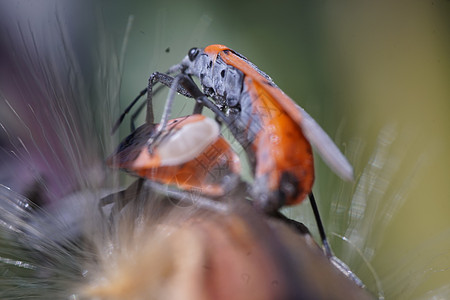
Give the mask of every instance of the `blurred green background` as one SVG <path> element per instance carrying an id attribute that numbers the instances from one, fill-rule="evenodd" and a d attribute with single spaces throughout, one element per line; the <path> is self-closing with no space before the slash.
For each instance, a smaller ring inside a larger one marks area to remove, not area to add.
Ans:
<path id="1" fill-rule="evenodd" d="M 118 54 L 121 61 L 120 104 L 114 104 L 116 114 L 144 87 L 151 72 L 165 70 L 182 59 L 191 47 L 222 43 L 243 54 L 270 76 L 288 95 L 309 112 L 337 143 L 355 167 L 355 183 L 343 183 L 318 159 L 317 182 L 315 188 L 328 231 L 347 236 L 353 234 L 353 241 L 367 257 L 379 277 L 386 298 L 428 298 L 433 293 L 450 296 L 450 250 L 450 157 L 450 1 L 220 1 L 191 1 L 62 1 L 51 6 L 63 11 L 70 22 L 85 78 L 95 77 L 96 61 Z M 337 256 L 346 260 L 357 273 L 360 263 L 345 251 L 356 252 L 339 245 L 339 239 L 333 239 Z M 288 213 L 302 221 L 310 213 L 306 203 L 297 208 L 289 209 Z M 361 271 L 357 274 L 376 292 L 371 273 Z M 99 35 L 113 44 L 115 49 L 98 47 Z M 182 100 L 177 112 L 184 113 Z M 311 217 L 304 222 L 314 227 Z M 162 105 L 155 110 L 161 113 Z M 128 133 L 125 127 L 120 134 Z"/>

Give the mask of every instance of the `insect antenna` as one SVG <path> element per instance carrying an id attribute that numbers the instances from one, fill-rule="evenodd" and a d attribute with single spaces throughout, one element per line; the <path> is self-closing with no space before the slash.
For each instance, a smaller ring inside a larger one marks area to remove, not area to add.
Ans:
<path id="1" fill-rule="evenodd" d="M 147 86 L 146 88 L 141 91 L 138 95 L 127 107 L 120 116 L 113 126 L 111 133 L 112 134 L 114 134 L 123 121 L 125 117 L 130 111 L 133 106 L 146 94 L 149 89 Z M 131 119 L 131 131 L 135 131 L 135 126 L 134 122 L 137 117 L 142 111 L 142 110 L 146 105 L 147 104 L 150 108 L 147 109 L 147 114 L 150 110 L 151 112 L 151 116 L 146 119 L 151 119 L 151 123 L 153 123 L 153 116 L 152 101 L 147 101 L 140 105 L 136 111 L 132 116 Z M 155 95 L 161 91 L 164 87 L 165 86 L 159 86 L 153 91 L 152 92 L 152 96 Z"/>
<path id="2" fill-rule="evenodd" d="M 132 107 L 137 103 L 139 99 L 147 93 L 147 86 L 146 88 L 142 90 L 139 94 L 127 107 L 120 116 L 118 120 L 115 123 L 112 128 L 111 134 L 114 134 L 117 130 L 120 125 L 123 121 L 124 117 L 128 114 Z"/>
<path id="3" fill-rule="evenodd" d="M 140 104 L 140 105 L 137 109 L 132 115 L 130 118 L 130 131 L 133 132 L 134 132 L 136 128 L 135 121 L 146 105 L 153 105 L 151 104 L 146 103 L 148 102 L 144 102 Z"/>

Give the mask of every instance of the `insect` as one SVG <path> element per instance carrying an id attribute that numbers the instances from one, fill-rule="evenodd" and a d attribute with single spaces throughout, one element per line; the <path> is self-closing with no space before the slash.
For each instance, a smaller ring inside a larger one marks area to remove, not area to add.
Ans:
<path id="1" fill-rule="evenodd" d="M 328 255 L 332 256 L 312 191 L 314 180 L 314 169 L 312 145 L 331 169 L 344 180 L 353 180 L 353 169 L 345 157 L 321 127 L 299 106 L 276 85 L 269 76 L 260 70 L 244 56 L 225 46 L 216 44 L 201 48 L 191 48 L 187 56 L 178 64 L 173 66 L 165 73 L 156 72 L 151 75 L 148 86 L 141 94 L 147 91 L 147 103 L 151 104 L 155 84 L 160 83 L 169 87 L 181 94 L 197 101 L 197 111 L 201 111 L 198 107 L 206 106 L 213 111 L 218 119 L 226 125 L 245 150 L 254 175 L 254 180 L 250 190 L 255 206 L 268 213 L 275 213 L 281 206 L 298 204 L 309 196 L 324 246 Z M 191 77 L 198 77 L 203 93 L 198 87 Z M 121 121 L 131 106 L 137 102 L 137 97 L 118 120 Z M 147 118 L 152 115 L 151 106 L 148 104 Z"/>
<path id="2" fill-rule="evenodd" d="M 159 124 L 147 123 L 139 127 L 120 144 L 116 152 L 107 159 L 108 166 L 125 170 L 140 177 L 152 180 L 167 185 L 175 185 L 183 190 L 192 191 L 199 191 L 203 194 L 215 197 L 223 195 L 227 192 L 227 187 L 232 186 L 231 181 L 238 179 L 240 172 L 240 163 L 239 158 L 228 143 L 220 134 L 219 126 L 215 121 L 200 114 L 191 115 L 170 120 L 156 139 L 149 143 L 149 138 L 155 135 Z"/>

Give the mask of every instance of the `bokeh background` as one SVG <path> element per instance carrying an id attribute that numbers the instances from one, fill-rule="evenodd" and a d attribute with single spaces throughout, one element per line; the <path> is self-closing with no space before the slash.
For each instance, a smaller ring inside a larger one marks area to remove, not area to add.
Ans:
<path id="1" fill-rule="evenodd" d="M 8 100 L 9 105 L 2 100 L 0 118 L 8 133 L 21 132 L 19 120 L 32 118 L 19 110 L 31 103 L 45 103 L 45 99 L 36 100 L 28 76 L 27 49 L 39 49 L 42 66 L 51 65 L 46 71 L 59 70 L 68 77 L 45 78 L 41 84 L 74 87 L 74 82 L 82 82 L 82 88 L 71 88 L 67 108 L 73 117 L 89 121 L 74 123 L 81 140 L 78 145 L 88 157 L 105 156 L 113 150 L 115 141 L 106 134 L 107 128 L 126 105 L 144 87 L 151 72 L 165 70 L 182 59 L 191 47 L 220 43 L 240 52 L 273 78 L 281 88 L 316 119 L 336 142 L 355 167 L 355 183 L 342 183 L 318 158 L 315 191 L 335 251 L 367 284 L 373 293 L 387 298 L 408 299 L 450 295 L 450 157 L 450 1 L 239 1 L 4 1 L 0 3 L 1 29 L 0 59 L 2 97 Z M 1 183 L 20 189 L 31 181 L 21 180 L 28 172 L 20 172 L 3 151 Z M 308 202 L 287 210 L 287 214 L 315 229 Z M 184 100 L 179 97 L 176 114 L 188 113 Z M 4 150 L 10 140 L 4 130 L 1 136 Z M 157 115 L 162 111 L 164 94 L 156 108 Z M 123 136 L 129 132 L 126 125 L 119 134 Z M 75 165 L 79 164 L 84 155 L 78 155 Z M 17 119 L 10 106 L 19 111 Z M 102 136 L 93 134 L 94 127 Z"/>

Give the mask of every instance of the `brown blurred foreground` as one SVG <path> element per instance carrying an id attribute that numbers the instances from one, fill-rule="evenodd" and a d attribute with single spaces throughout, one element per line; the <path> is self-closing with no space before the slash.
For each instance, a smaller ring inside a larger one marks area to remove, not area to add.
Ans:
<path id="1" fill-rule="evenodd" d="M 230 211 L 226 213 L 196 208 L 195 206 L 178 205 L 166 198 L 155 201 L 155 197 L 147 192 L 139 191 L 139 199 L 136 199 L 136 185 L 132 185 L 127 191 L 116 195 L 122 199 L 130 197 L 134 199 L 109 220 L 113 228 L 102 238 L 95 237 L 97 258 L 87 266 L 90 281 L 81 287 L 81 292 L 85 297 L 97 299 L 288 299 L 370 299 L 370 295 L 345 276 L 332 265 L 309 234 L 302 234 L 286 223 L 257 213 L 250 205 L 242 202 L 237 204 L 229 203 Z M 149 197 L 153 197 L 153 201 L 141 201 Z"/>

